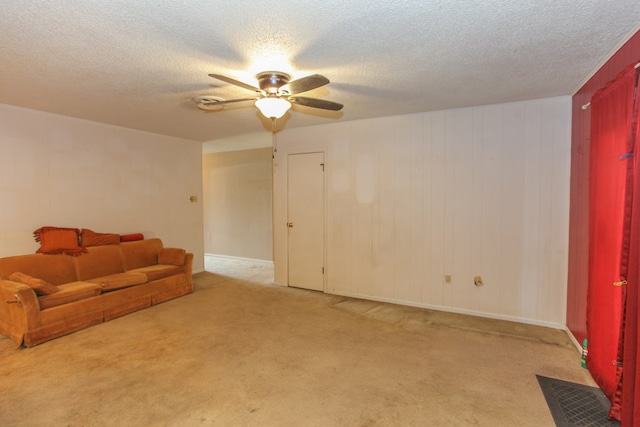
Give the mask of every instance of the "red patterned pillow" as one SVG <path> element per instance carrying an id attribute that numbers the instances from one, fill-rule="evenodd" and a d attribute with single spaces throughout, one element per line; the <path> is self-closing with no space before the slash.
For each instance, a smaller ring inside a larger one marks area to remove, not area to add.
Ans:
<path id="1" fill-rule="evenodd" d="M 34 231 L 34 237 L 36 241 L 41 243 L 40 248 L 35 252 L 46 254 L 64 254 L 76 256 L 88 251 L 79 245 L 79 230 L 76 228 L 66 228 L 45 226 Z"/>

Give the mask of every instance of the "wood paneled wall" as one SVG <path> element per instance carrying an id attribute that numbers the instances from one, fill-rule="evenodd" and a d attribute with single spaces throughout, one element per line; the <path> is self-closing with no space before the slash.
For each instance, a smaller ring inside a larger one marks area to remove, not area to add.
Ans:
<path id="1" fill-rule="evenodd" d="M 634 34 L 593 76 L 573 97 L 572 104 L 571 186 L 570 229 L 567 310 L 567 326 L 579 343 L 586 337 L 586 319 L 588 272 L 588 255 L 589 239 L 588 235 L 589 219 L 588 215 L 589 193 L 589 162 L 590 140 L 590 121 L 591 117 L 589 108 L 584 111 L 581 107 L 590 101 L 594 93 L 616 77 L 618 73 L 630 64 L 640 62 L 640 32 Z"/>
<path id="2" fill-rule="evenodd" d="M 277 283 L 286 284 L 286 184 L 286 153 L 323 150 L 326 154 L 326 292 L 507 319 L 563 328 L 565 323 L 569 206 L 570 96 L 537 100 L 425 113 L 286 130 L 278 135 L 278 149 L 274 171 L 274 256 Z M 484 287 L 474 286 L 474 276 L 482 276 Z"/>

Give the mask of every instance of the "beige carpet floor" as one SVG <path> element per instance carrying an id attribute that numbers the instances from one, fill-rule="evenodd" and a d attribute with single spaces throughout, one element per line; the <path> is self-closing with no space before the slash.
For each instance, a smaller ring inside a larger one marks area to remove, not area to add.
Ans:
<path id="1" fill-rule="evenodd" d="M 259 265 L 239 267 L 231 261 L 228 265 L 206 265 L 211 272 L 195 274 L 196 289 L 194 293 L 28 349 L 17 349 L 14 343 L 0 335 L 0 426 L 506 426 L 554 426 L 535 374 L 593 385 L 588 373 L 580 367 L 580 356 L 563 331 L 327 295 L 320 293 L 271 285 L 268 266 Z"/>

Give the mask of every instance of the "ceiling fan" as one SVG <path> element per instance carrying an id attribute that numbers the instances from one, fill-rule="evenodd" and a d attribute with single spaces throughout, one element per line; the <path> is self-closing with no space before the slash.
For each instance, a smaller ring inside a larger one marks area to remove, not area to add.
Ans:
<path id="1" fill-rule="evenodd" d="M 215 74 L 208 74 L 211 77 L 257 93 L 252 97 L 224 100 L 211 96 L 199 96 L 194 99 L 200 109 L 207 111 L 215 111 L 227 104 L 254 101 L 256 106 L 265 117 L 275 119 L 282 117 L 288 111 L 292 103 L 313 108 L 335 111 L 341 110 L 343 105 L 335 102 L 314 98 L 306 97 L 297 95 L 323 86 L 330 83 L 326 77 L 318 74 L 314 74 L 291 81 L 290 75 L 277 71 L 268 71 L 257 74 L 258 87 L 237 80 L 223 75 Z"/>

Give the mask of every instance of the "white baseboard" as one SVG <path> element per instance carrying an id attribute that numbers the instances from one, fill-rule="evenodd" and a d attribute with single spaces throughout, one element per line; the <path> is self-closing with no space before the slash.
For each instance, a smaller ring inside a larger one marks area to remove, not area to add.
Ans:
<path id="1" fill-rule="evenodd" d="M 270 266 L 273 266 L 273 261 L 269 260 L 256 259 L 250 258 L 238 257 L 234 256 L 217 254 L 205 253 L 204 255 L 205 257 L 223 259 L 229 259 L 242 261 L 262 264 Z"/>
<path id="2" fill-rule="evenodd" d="M 327 291 L 326 293 L 336 295 L 348 297 L 389 303 L 414 307 L 448 312 L 460 314 L 508 321 L 562 330 L 566 330 L 566 325 L 553 322 L 549 322 L 511 316 L 477 311 L 430 304 L 419 303 L 389 298 L 373 297 L 366 295 L 342 292 Z"/>
<path id="3" fill-rule="evenodd" d="M 565 327 L 565 331 L 567 335 L 568 335 L 570 339 L 576 347 L 579 352 L 582 353 L 582 344 L 578 342 L 578 341 L 573 334 L 569 329 L 570 328 Z"/>

